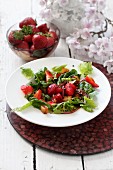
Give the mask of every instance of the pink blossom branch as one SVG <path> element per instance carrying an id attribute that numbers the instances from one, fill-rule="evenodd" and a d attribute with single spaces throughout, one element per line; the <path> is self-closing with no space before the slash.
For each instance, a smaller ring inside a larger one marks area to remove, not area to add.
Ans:
<path id="1" fill-rule="evenodd" d="M 108 22 L 106 17 L 105 21 L 105 25 L 104 30 L 103 30 L 96 32 L 89 32 L 93 35 L 91 36 L 98 35 L 99 38 L 103 37 L 100 35 L 103 34 L 107 31 L 108 27 Z"/>

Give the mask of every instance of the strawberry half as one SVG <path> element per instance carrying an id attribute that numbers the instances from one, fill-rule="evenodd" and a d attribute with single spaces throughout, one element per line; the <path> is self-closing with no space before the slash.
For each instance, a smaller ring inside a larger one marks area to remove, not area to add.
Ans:
<path id="1" fill-rule="evenodd" d="M 73 96 L 75 92 L 76 88 L 76 86 L 75 85 L 71 83 L 67 83 L 65 86 L 65 94 L 69 96 Z"/>
<path id="2" fill-rule="evenodd" d="M 26 18 L 19 23 L 19 27 L 22 28 L 24 27 L 22 26 L 32 25 L 36 26 L 37 24 L 35 20 L 31 17 L 28 17 Z"/>
<path id="3" fill-rule="evenodd" d="M 36 35 L 33 35 L 32 41 L 35 49 L 41 49 L 46 47 L 47 45 L 47 37 L 43 35 L 38 34 L 34 34 Z"/>
<path id="4" fill-rule="evenodd" d="M 45 71 L 46 77 L 46 81 L 47 83 L 49 79 L 53 79 L 54 78 L 52 73 L 48 70 Z"/>

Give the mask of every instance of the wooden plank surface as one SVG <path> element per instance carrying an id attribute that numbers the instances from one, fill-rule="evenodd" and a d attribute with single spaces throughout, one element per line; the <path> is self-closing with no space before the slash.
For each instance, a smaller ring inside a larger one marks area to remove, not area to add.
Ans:
<path id="1" fill-rule="evenodd" d="M 25 15 L 25 16 L 30 15 L 31 10 L 31 1 L 29 0 L 21 0 L 17 1 L 13 0 L 8 1 L 6 0 L 0 0 L 0 107 L 4 111 L 0 111 L 0 169 L 3 170 L 29 170 L 33 170 L 33 151 L 32 146 L 22 139 L 16 132 L 10 124 L 7 118 L 7 115 L 5 111 L 6 102 L 5 99 L 5 84 L 7 79 L 12 72 L 14 70 L 24 62 L 13 53 L 9 48 L 6 39 L 6 32 L 9 27 L 20 19 Z M 13 91 L 13 86 L 12 89 Z"/>

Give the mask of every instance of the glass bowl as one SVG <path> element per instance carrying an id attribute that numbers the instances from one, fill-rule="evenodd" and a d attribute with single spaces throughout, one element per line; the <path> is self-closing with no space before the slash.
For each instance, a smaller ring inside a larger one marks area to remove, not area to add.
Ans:
<path id="1" fill-rule="evenodd" d="M 41 58 L 50 56 L 53 53 L 57 46 L 59 42 L 60 36 L 60 31 L 59 29 L 55 24 L 43 21 L 38 21 L 38 25 L 45 24 L 46 22 L 48 29 L 49 27 L 49 31 L 54 31 L 57 35 L 58 38 L 57 39 L 53 45 L 49 47 L 36 50 L 32 51 L 34 50 L 26 49 L 18 48 L 9 42 L 9 41 L 8 37 L 11 31 L 20 30 L 19 25 L 19 23 L 17 23 L 11 26 L 8 30 L 6 34 L 7 41 L 9 46 L 14 53 L 21 58 L 26 61 L 30 61 Z"/>

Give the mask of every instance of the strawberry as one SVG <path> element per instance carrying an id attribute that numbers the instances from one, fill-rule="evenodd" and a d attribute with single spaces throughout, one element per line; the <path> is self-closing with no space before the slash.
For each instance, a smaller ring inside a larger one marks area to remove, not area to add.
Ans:
<path id="1" fill-rule="evenodd" d="M 39 101 L 42 97 L 42 92 L 39 88 L 39 91 L 38 89 L 34 95 L 34 97 L 38 99 Z"/>
<path id="2" fill-rule="evenodd" d="M 22 92 L 26 95 L 33 93 L 33 87 L 29 85 L 22 85 L 21 88 Z"/>
<path id="3" fill-rule="evenodd" d="M 35 49 L 34 45 L 31 45 L 30 50 L 32 53 Z"/>
<path id="4" fill-rule="evenodd" d="M 18 44 L 22 42 L 24 36 L 22 32 L 20 31 L 16 31 L 18 30 L 14 31 L 11 31 L 8 37 L 9 42 L 14 45 Z"/>
<path id="5" fill-rule="evenodd" d="M 31 17 L 28 17 L 26 18 L 19 23 L 19 27 L 22 28 L 24 27 L 22 26 L 32 25 L 36 26 L 37 24 L 35 20 Z"/>
<path id="6" fill-rule="evenodd" d="M 22 41 L 21 43 L 16 45 L 15 47 L 17 48 L 24 49 L 28 50 L 29 48 L 29 46 L 27 42 L 26 41 Z"/>
<path id="7" fill-rule="evenodd" d="M 32 33 L 35 34 L 41 31 L 38 29 L 39 28 L 34 25 L 30 25 L 28 26 L 32 28 Z"/>
<path id="8" fill-rule="evenodd" d="M 24 35 L 24 41 L 29 42 L 27 43 L 32 42 L 32 35 L 30 34 L 28 35 Z"/>
<path id="9" fill-rule="evenodd" d="M 55 42 L 53 37 L 47 37 L 47 47 L 52 47 L 50 46 L 54 45 Z"/>
<path id="10" fill-rule="evenodd" d="M 53 95 L 52 100 L 52 102 L 57 103 L 61 103 L 63 100 L 62 95 L 59 93 L 55 95 Z"/>
<path id="11" fill-rule="evenodd" d="M 56 95 L 58 93 L 62 93 L 63 89 L 62 88 L 58 86 L 56 89 Z"/>
<path id="12" fill-rule="evenodd" d="M 43 25 L 38 26 L 38 29 L 41 31 L 39 32 L 46 33 L 49 31 L 49 27 L 48 29 L 46 22 L 45 24 L 41 24 Z"/>
<path id="13" fill-rule="evenodd" d="M 57 85 L 55 83 L 50 85 L 49 85 L 47 89 L 47 91 L 48 95 L 53 96 L 51 95 L 56 94 Z"/>
<path id="14" fill-rule="evenodd" d="M 47 83 L 49 79 L 53 79 L 53 74 L 48 70 L 45 71 L 46 77 L 46 81 Z"/>
<path id="15" fill-rule="evenodd" d="M 75 85 L 71 83 L 67 83 L 65 86 L 65 94 L 69 96 L 70 96 L 74 95 L 76 88 L 76 86 Z"/>
<path id="16" fill-rule="evenodd" d="M 35 48 L 36 49 L 41 49 L 46 47 L 47 45 L 47 37 L 39 34 L 34 34 L 36 35 L 33 35 L 32 41 Z"/>
<path id="17" fill-rule="evenodd" d="M 58 37 L 56 33 L 57 32 L 51 31 L 49 31 L 48 34 L 55 39 L 54 40 L 54 41 L 58 39 Z"/>
<path id="18" fill-rule="evenodd" d="M 51 106 L 55 104 L 53 101 L 48 101 L 47 103 L 51 105 Z"/>

